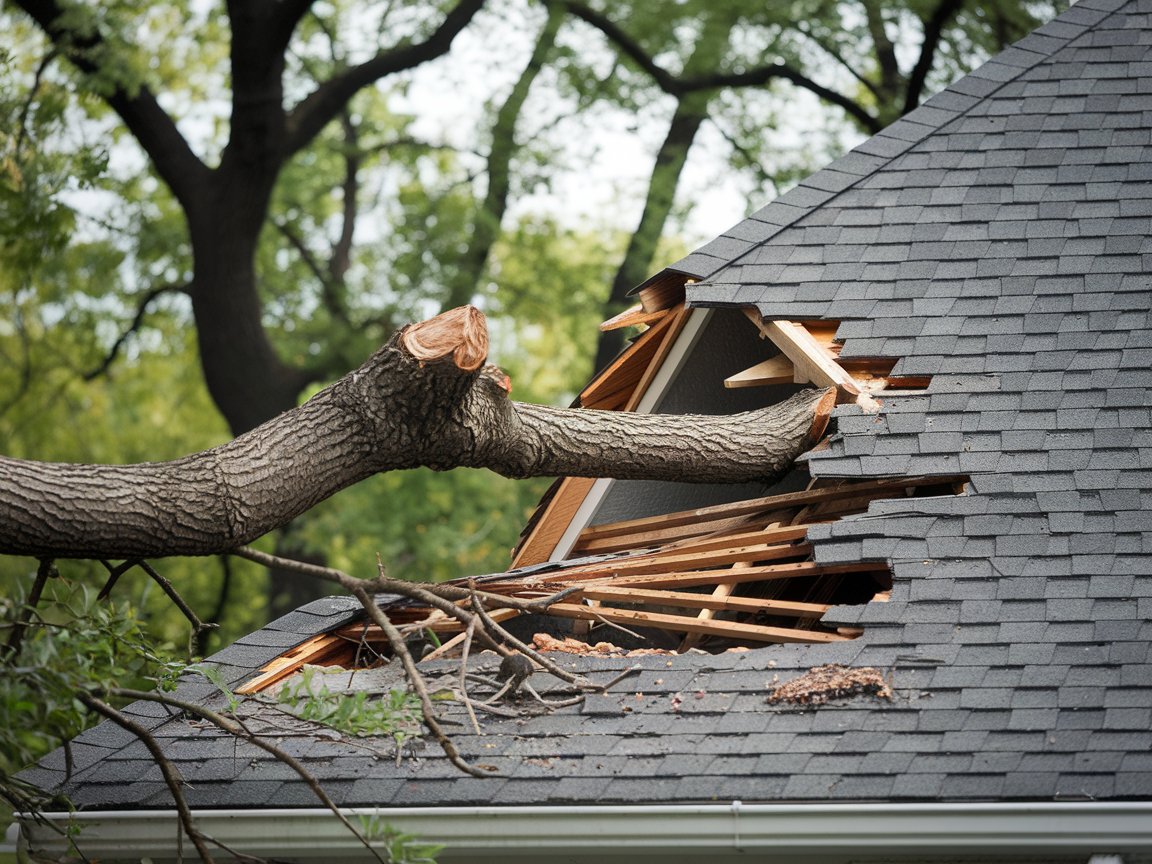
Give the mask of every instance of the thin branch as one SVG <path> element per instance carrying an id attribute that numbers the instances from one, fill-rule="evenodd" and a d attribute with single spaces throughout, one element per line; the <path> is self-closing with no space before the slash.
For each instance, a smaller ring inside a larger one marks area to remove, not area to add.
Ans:
<path id="1" fill-rule="evenodd" d="M 110 94 L 104 96 L 104 101 L 117 113 L 151 159 L 160 175 L 186 209 L 197 200 L 209 175 L 208 169 L 194 153 L 172 119 L 163 109 L 147 86 L 134 87 L 131 91 L 121 84 L 116 84 Z M 108 74 L 110 70 L 92 58 L 102 55 L 97 49 L 107 47 L 104 40 L 97 32 L 84 33 L 68 28 L 65 6 L 55 0 L 15 0 L 15 4 L 30 16 L 63 54 L 82 72 L 92 75 Z M 110 77 L 114 82 L 118 76 L 111 73 Z"/>
<path id="2" fill-rule="evenodd" d="M 460 664 L 459 682 L 461 698 L 469 716 L 474 730 L 477 735 L 482 734 L 467 691 L 467 662 L 475 628 L 476 620 L 472 620 L 466 629 L 462 649 Z"/>
<path id="3" fill-rule="evenodd" d="M 410 687 L 414 690 L 421 704 L 424 724 L 436 739 L 449 761 L 462 771 L 472 776 L 481 778 L 490 776 L 483 771 L 470 765 L 463 757 L 454 743 L 445 732 L 440 724 L 423 678 L 406 646 L 404 638 L 381 610 L 368 592 L 359 587 L 353 592 L 372 620 L 385 635 L 396 657 L 400 659 Z"/>
<path id="4" fill-rule="evenodd" d="M 54 46 L 45 55 L 37 66 L 27 98 L 22 106 L 17 123 L 18 130 L 14 148 L 14 152 L 18 155 L 29 135 L 28 130 L 28 120 L 44 75 L 52 61 L 59 56 L 59 50 Z"/>
<path id="5" fill-rule="evenodd" d="M 124 560 L 121 564 L 113 566 L 108 560 L 101 559 L 100 562 L 109 572 L 109 576 L 104 585 L 97 595 L 96 600 L 102 601 L 108 598 L 121 576 L 136 565 L 139 562 L 135 559 Z"/>
<path id="6" fill-rule="evenodd" d="M 919 57 L 908 79 L 906 87 L 906 97 L 902 114 L 908 113 L 918 106 L 924 89 L 927 77 L 932 68 L 942 37 L 944 28 L 964 4 L 964 0 L 942 0 L 933 10 L 931 15 L 924 23 L 924 34 Z"/>
<path id="7" fill-rule="evenodd" d="M 57 574 L 53 559 L 45 558 L 39 561 L 36 575 L 27 599 L 24 604 L 14 624 L 5 648 L 7 659 L 12 660 L 19 655 L 24 635 L 41 598 L 43 590 L 49 578 Z"/>
<path id="8" fill-rule="evenodd" d="M 739 73 L 717 73 L 687 77 L 677 77 L 656 63 L 635 40 L 604 15 L 575 0 L 559 0 L 570 13 L 599 30 L 627 56 L 649 75 L 661 90 L 673 96 L 678 96 L 695 91 L 760 86 L 777 79 L 786 80 L 839 107 L 859 122 L 864 129 L 874 133 L 880 130 L 880 123 L 859 103 L 843 94 L 819 84 L 785 62 L 776 62 Z"/>
<path id="9" fill-rule="evenodd" d="M 839 50 L 819 37 L 803 22 L 798 22 L 796 26 L 797 32 L 804 36 L 841 66 L 859 83 L 870 91 L 875 97 L 879 98 L 880 94 L 875 83 L 862 74 L 851 64 L 846 60 Z"/>
<path id="10" fill-rule="evenodd" d="M 189 287 L 185 284 L 179 285 L 172 284 L 153 288 L 146 292 L 140 297 L 135 314 L 131 323 L 125 331 L 121 333 L 98 366 L 82 375 L 83 380 L 91 381 L 103 374 L 109 369 L 129 337 L 140 329 L 143 323 L 144 317 L 150 306 L 156 299 L 165 294 L 178 292 L 187 293 Z"/>
<path id="11" fill-rule="evenodd" d="M 413 68 L 448 52 L 454 39 L 468 24 L 483 5 L 484 0 L 461 0 L 447 15 L 438 29 L 422 43 L 405 42 L 390 50 L 381 52 L 370 60 L 346 70 L 322 84 L 288 113 L 286 153 L 294 153 L 306 146 L 338 113 L 357 91 L 390 74 Z"/>
<path id="12" fill-rule="evenodd" d="M 103 716 L 137 737 L 144 745 L 158 766 L 175 804 L 180 822 L 185 834 L 193 843 L 203 862 L 213 864 L 214 860 L 207 847 L 206 838 L 195 826 L 191 811 L 183 794 L 182 787 L 183 780 L 175 767 L 165 755 L 154 737 L 149 731 L 124 714 L 102 700 L 82 691 L 76 693 L 76 698 L 91 710 Z"/>
<path id="13" fill-rule="evenodd" d="M 182 700 L 166 693 L 140 691 L 129 689 L 118 688 L 108 691 L 107 695 L 132 700 L 150 701 L 169 706 L 208 721 L 222 730 L 246 741 L 265 751 L 297 773 L 321 803 L 330 810 L 345 827 L 383 864 L 383 860 L 367 838 L 351 824 L 335 802 L 330 798 L 316 779 L 303 764 L 290 754 L 254 733 L 238 718 L 231 719 L 200 704 Z"/>
<path id="14" fill-rule="evenodd" d="M 189 639 L 189 652 L 191 656 L 196 641 L 202 633 L 218 628 L 218 624 L 202 621 L 174 587 L 171 582 L 156 571 L 146 560 L 132 559 L 114 567 L 108 560 L 101 560 L 101 564 L 109 571 L 109 579 L 98 595 L 98 599 L 105 599 L 110 593 L 120 576 L 136 565 L 158 584 L 165 594 L 181 612 L 193 627 Z"/>

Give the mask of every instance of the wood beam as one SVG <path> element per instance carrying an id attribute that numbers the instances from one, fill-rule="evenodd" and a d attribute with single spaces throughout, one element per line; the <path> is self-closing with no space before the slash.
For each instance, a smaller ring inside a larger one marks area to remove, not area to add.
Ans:
<path id="1" fill-rule="evenodd" d="M 756 364 L 742 371 L 728 377 L 724 381 L 724 387 L 730 389 L 791 383 L 795 380 L 796 370 L 794 364 L 786 355 L 780 354 Z"/>

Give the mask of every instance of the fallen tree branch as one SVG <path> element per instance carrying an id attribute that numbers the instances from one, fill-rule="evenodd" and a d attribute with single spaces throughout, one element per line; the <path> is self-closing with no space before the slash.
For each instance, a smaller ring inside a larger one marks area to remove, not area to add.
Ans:
<path id="1" fill-rule="evenodd" d="M 108 690 L 108 696 L 125 699 L 156 702 L 174 708 L 212 723 L 216 727 L 265 751 L 297 773 L 317 798 L 366 848 L 376 860 L 384 864 L 384 860 L 368 839 L 351 823 L 309 770 L 296 758 L 271 742 L 254 733 L 237 717 L 231 718 L 197 703 L 186 701 L 165 693 L 151 692 L 122 688 Z"/>
<path id="2" fill-rule="evenodd" d="M 104 717 L 137 737 L 148 750 L 158 767 L 173 799 L 182 829 L 195 847 L 203 863 L 212 864 L 214 860 L 206 845 L 211 840 L 196 828 L 193 817 L 182 790 L 183 780 L 173 763 L 165 756 L 158 743 L 149 731 L 115 708 L 98 698 L 81 691 L 76 694 L 76 698 L 90 710 Z"/>
<path id="3" fill-rule="evenodd" d="M 507 377 L 486 363 L 487 333 L 483 315 L 472 307 L 462 307 L 402 330 L 360 367 L 297 408 L 224 445 L 169 462 L 128 465 L 83 465 L 39 462 L 0 457 L 0 553 L 62 558 L 130 559 L 226 553 L 277 528 L 339 490 L 379 472 L 424 466 L 439 470 L 461 467 L 487 468 L 509 477 L 572 476 L 707 482 L 768 481 L 786 472 L 812 441 L 814 417 L 826 394 L 815 389 L 761 410 L 726 416 L 665 415 L 555 408 L 510 401 Z"/>

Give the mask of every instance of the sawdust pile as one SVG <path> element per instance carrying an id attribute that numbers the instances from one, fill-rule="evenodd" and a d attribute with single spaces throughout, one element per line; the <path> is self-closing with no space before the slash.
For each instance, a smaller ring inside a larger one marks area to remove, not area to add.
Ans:
<path id="1" fill-rule="evenodd" d="M 873 667 L 852 668 L 837 664 L 827 664 L 812 669 L 808 672 L 775 688 L 767 698 L 767 702 L 774 704 L 782 702 L 803 705 L 822 705 L 833 699 L 862 695 L 869 695 L 888 700 L 893 698 L 892 690 L 880 670 Z"/>

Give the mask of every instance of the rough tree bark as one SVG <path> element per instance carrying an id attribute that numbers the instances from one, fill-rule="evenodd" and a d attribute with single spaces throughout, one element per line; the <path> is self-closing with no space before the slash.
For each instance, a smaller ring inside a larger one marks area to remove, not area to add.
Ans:
<path id="1" fill-rule="evenodd" d="M 222 446 L 169 462 L 128 465 L 79 465 L 0 458 L 0 553 L 48 557 L 136 558 L 220 553 L 245 544 L 283 524 L 343 488 L 378 472 L 423 466 L 444 470 L 456 467 L 484 467 L 510 477 L 563 475 L 710 482 L 741 482 L 780 476 L 809 445 L 834 397 L 830 392 L 806 391 L 781 404 L 756 411 L 727 416 L 657 415 L 555 408 L 510 401 L 506 376 L 487 365 L 487 331 L 483 315 L 472 307 L 461 307 L 400 331 L 365 364 L 301 405 Z"/>

